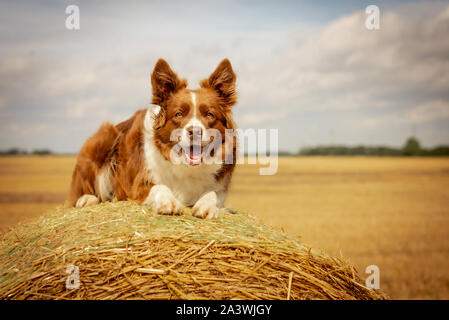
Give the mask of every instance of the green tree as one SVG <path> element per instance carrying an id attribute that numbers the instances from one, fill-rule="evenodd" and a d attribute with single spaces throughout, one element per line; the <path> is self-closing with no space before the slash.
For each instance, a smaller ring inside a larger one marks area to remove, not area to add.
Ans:
<path id="1" fill-rule="evenodd" d="M 421 151 L 420 143 L 419 142 L 416 138 L 412 137 L 408 138 L 403 148 L 403 154 L 407 156 L 415 156 L 420 155 Z"/>

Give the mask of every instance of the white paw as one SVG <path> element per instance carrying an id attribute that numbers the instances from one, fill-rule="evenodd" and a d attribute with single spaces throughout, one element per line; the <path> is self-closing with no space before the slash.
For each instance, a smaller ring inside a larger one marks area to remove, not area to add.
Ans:
<path id="1" fill-rule="evenodd" d="M 184 207 L 174 196 L 171 191 L 167 186 L 163 185 L 154 185 L 151 189 L 149 194 L 147 198 L 143 203 L 143 204 L 151 206 L 158 214 L 171 215 L 179 215 L 183 214 Z"/>
<path id="2" fill-rule="evenodd" d="M 208 219 L 217 219 L 219 215 L 219 210 L 217 207 L 217 197 L 216 193 L 212 191 L 208 193 L 203 196 L 197 201 L 193 207 L 192 211 L 192 215 L 199 218 Z"/>
<path id="3" fill-rule="evenodd" d="M 93 195 L 85 194 L 78 199 L 75 206 L 78 208 L 85 207 L 85 206 L 94 205 L 99 203 L 99 201 L 97 197 Z"/>

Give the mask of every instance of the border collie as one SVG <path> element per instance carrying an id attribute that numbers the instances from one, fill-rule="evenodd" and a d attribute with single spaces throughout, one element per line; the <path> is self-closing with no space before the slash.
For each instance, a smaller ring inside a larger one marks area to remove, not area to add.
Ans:
<path id="1" fill-rule="evenodd" d="M 150 206 L 159 214 L 180 215 L 185 207 L 192 207 L 192 214 L 197 217 L 210 219 L 217 218 L 219 209 L 223 207 L 235 165 L 236 155 L 236 138 L 226 139 L 226 132 L 235 131 L 236 127 L 232 117 L 232 107 L 238 101 L 235 89 L 236 76 L 228 59 L 224 59 L 210 76 L 200 82 L 200 88 L 195 90 L 187 89 L 187 81 L 178 77 L 165 60 L 159 58 L 151 75 L 152 93 L 152 103 L 149 108 L 139 110 L 129 119 L 116 125 L 104 123 L 95 134 L 86 141 L 80 150 L 72 177 L 69 199 L 70 206 L 82 207 L 117 198 L 117 200 L 134 200 L 141 204 Z M 206 161 L 206 156 L 212 155 L 215 161 Z M 220 133 L 213 136 L 206 134 L 211 131 Z"/>

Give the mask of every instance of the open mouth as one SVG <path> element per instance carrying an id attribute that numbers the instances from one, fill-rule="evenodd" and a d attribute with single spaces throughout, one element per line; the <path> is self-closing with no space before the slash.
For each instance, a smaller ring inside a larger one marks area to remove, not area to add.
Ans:
<path id="1" fill-rule="evenodd" d="M 182 149 L 182 152 L 186 161 L 188 165 L 195 166 L 201 164 L 203 156 L 203 149 L 201 145 L 192 145 L 187 149 Z"/>

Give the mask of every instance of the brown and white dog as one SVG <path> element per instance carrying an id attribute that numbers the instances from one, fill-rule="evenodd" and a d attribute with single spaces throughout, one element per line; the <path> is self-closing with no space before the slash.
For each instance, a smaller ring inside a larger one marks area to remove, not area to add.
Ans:
<path id="1" fill-rule="evenodd" d="M 204 218 L 217 218 L 219 210 L 223 206 L 235 164 L 236 155 L 236 139 L 232 138 L 231 147 L 224 147 L 230 143 L 225 138 L 225 130 L 230 129 L 235 130 L 231 107 L 237 102 L 235 87 L 236 76 L 228 59 L 223 60 L 209 78 L 201 81 L 199 90 L 187 90 L 187 81 L 178 78 L 165 60 L 159 58 L 151 75 L 153 99 L 149 108 L 139 110 L 129 119 L 116 125 L 104 123 L 95 134 L 88 139 L 80 150 L 72 178 L 69 200 L 71 206 L 82 207 L 117 198 L 117 200 L 134 200 L 144 205 L 150 205 L 158 214 L 182 214 L 184 206 L 193 207 L 193 216 Z M 209 164 L 204 161 L 205 150 L 215 142 L 221 143 L 219 148 L 214 150 L 219 160 Z M 171 152 L 177 144 L 182 148 L 172 154 L 180 155 L 185 160 L 181 163 L 174 163 L 171 158 Z M 221 140 L 206 136 L 208 129 L 220 132 Z M 176 131 L 180 133 L 177 139 L 173 139 L 172 134 Z M 232 161 L 223 161 L 231 154 Z"/>

